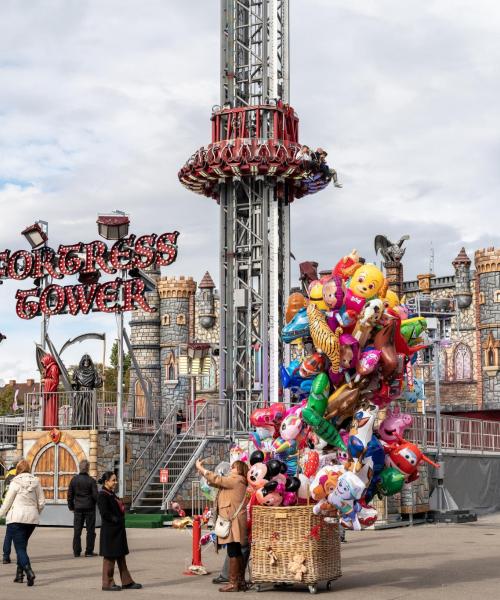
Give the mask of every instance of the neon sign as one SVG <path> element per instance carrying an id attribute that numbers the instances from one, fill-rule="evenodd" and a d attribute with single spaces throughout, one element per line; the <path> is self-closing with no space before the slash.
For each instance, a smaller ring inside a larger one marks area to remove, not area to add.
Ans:
<path id="1" fill-rule="evenodd" d="M 158 235 L 152 234 L 138 237 L 130 235 L 115 242 L 110 249 L 103 241 L 81 242 L 69 245 L 60 245 L 57 251 L 47 246 L 31 251 L 19 250 L 12 252 L 7 249 L 0 253 L 0 277 L 20 281 L 31 278 L 36 280 L 47 276 L 53 280 L 60 280 L 67 276 L 80 275 L 80 280 L 91 279 L 89 283 L 63 286 L 53 282 L 44 288 L 36 287 L 26 290 L 18 290 L 16 294 L 16 312 L 21 319 L 31 319 L 41 314 L 49 316 L 60 314 L 88 314 L 91 310 L 109 313 L 134 310 L 138 308 L 148 312 L 156 311 L 149 305 L 145 296 L 147 286 L 140 276 L 125 280 L 120 277 L 100 284 L 96 282 L 102 273 L 110 275 L 133 269 L 144 269 L 154 264 L 158 266 L 168 266 L 176 260 L 178 231 Z"/>

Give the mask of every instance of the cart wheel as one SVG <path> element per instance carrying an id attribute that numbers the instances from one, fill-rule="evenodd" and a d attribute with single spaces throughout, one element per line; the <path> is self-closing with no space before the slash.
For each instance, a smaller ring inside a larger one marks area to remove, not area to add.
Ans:
<path id="1" fill-rule="evenodd" d="M 332 582 L 333 581 L 328 581 L 326 585 L 326 590 L 329 591 L 331 590 Z"/>
<path id="2" fill-rule="evenodd" d="M 317 584 L 313 584 L 315 585 L 309 585 L 308 588 L 310 593 L 313 594 L 317 594 L 318 592 Z"/>

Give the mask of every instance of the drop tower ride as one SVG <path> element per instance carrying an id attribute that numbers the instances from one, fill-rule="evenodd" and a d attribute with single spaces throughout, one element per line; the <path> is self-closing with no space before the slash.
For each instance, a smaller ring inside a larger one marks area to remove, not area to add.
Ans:
<path id="1" fill-rule="evenodd" d="M 211 114 L 212 133 L 211 142 L 193 154 L 179 172 L 179 180 L 188 189 L 216 200 L 220 206 L 221 341 L 220 346 L 220 382 L 221 398 L 229 400 L 231 429 L 246 432 L 249 414 L 253 408 L 280 400 L 279 365 L 288 361 L 279 338 L 284 321 L 284 309 L 290 286 L 290 205 L 294 199 L 319 191 L 329 184 L 334 173 L 326 164 L 323 151 L 314 152 L 299 142 L 299 118 L 289 103 L 289 0 L 221 0 L 221 39 L 220 106 L 214 107 Z"/>

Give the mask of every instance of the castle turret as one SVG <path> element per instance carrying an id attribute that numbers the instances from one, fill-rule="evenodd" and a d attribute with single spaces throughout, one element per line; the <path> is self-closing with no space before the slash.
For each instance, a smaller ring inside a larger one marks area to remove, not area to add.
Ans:
<path id="1" fill-rule="evenodd" d="M 199 311 L 198 315 L 200 324 L 204 329 L 210 329 L 214 327 L 216 320 L 214 291 L 215 285 L 208 271 L 207 271 L 199 285 Z"/>
<path id="2" fill-rule="evenodd" d="M 472 303 L 471 280 L 470 271 L 471 261 L 466 252 L 463 246 L 459 253 L 452 263 L 455 270 L 455 291 L 454 295 L 456 299 L 458 308 L 462 310 L 468 308 Z"/>
<path id="3" fill-rule="evenodd" d="M 489 247 L 475 252 L 477 321 L 476 325 L 478 338 L 478 362 L 481 366 L 481 381 L 483 407 L 487 409 L 489 404 L 497 402 L 500 395 L 500 248 Z"/>
<path id="4" fill-rule="evenodd" d="M 154 409 L 157 413 L 157 417 L 161 415 L 160 402 L 161 391 L 160 368 L 160 298 L 157 290 L 145 294 L 148 304 L 157 310 L 151 314 L 142 310 L 133 311 L 130 323 L 131 333 L 131 344 L 138 364 L 151 392 Z M 144 394 L 136 372 L 132 367 L 130 378 L 130 399 L 128 407 L 129 413 L 133 418 L 142 418 L 151 417 L 148 413 Z M 160 268 L 153 266 L 144 270 L 148 275 L 157 281 L 160 277 Z"/>
<path id="5" fill-rule="evenodd" d="M 179 361 L 187 360 L 186 348 L 189 343 L 193 341 L 195 321 L 194 317 L 196 284 L 192 277 L 165 277 L 160 280 L 158 286 L 160 301 L 161 324 L 160 329 L 160 347 L 161 381 L 162 397 L 165 402 L 175 402 L 183 407 L 190 393 L 190 378 L 179 374 Z"/>

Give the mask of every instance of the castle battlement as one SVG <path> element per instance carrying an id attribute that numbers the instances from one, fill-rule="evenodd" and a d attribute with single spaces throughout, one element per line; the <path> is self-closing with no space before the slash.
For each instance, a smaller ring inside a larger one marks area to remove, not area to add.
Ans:
<path id="1" fill-rule="evenodd" d="M 476 251 L 474 257 L 477 274 L 493 272 L 500 272 L 500 248 L 496 248 L 492 246 L 487 248 Z"/>
<path id="2" fill-rule="evenodd" d="M 158 292 L 161 299 L 172 298 L 188 298 L 196 293 L 197 283 L 190 277 L 181 276 L 179 277 L 171 276 L 161 277 L 158 283 Z"/>

